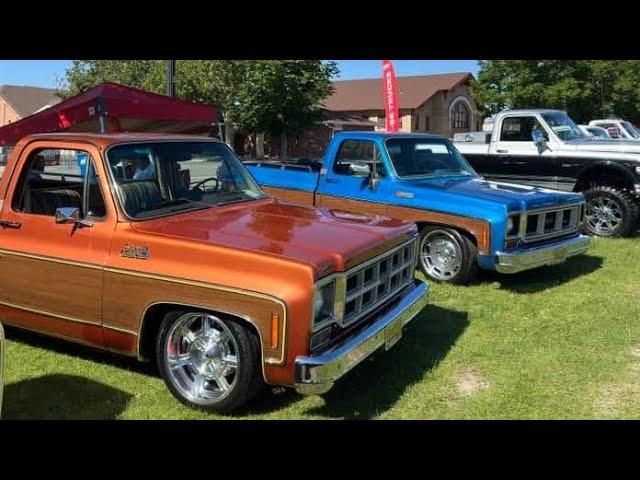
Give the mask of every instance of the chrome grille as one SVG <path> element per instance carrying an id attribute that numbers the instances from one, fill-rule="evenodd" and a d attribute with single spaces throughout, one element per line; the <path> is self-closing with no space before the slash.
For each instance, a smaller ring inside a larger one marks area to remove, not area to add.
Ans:
<path id="1" fill-rule="evenodd" d="M 389 299 L 413 281 L 413 274 L 416 262 L 417 240 L 412 241 L 395 248 L 381 256 L 357 266 L 346 273 L 344 311 L 341 322 L 344 327 L 352 324 L 369 313 Z"/>
<path id="2" fill-rule="evenodd" d="M 576 205 L 569 206 L 562 208 L 558 208 L 534 211 L 524 213 L 520 221 L 520 237 L 526 241 L 535 241 L 564 235 L 578 231 L 581 227 L 584 221 L 585 210 L 584 203 Z"/>

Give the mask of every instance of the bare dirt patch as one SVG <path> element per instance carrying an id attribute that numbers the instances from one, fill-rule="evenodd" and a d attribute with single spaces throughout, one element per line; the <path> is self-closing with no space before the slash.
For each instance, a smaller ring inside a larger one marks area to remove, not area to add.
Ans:
<path id="1" fill-rule="evenodd" d="M 489 383 L 474 372 L 468 371 L 456 376 L 455 381 L 459 394 L 466 397 L 474 394 L 478 391 L 489 387 Z"/>

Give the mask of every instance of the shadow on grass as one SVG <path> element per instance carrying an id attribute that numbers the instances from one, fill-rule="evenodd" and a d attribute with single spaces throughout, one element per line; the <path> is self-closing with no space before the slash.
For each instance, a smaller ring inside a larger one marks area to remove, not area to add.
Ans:
<path id="1" fill-rule="evenodd" d="M 75 376 L 54 374 L 25 380 L 10 384 L 5 387 L 2 416 L 3 420 L 46 419 L 78 419 L 82 420 L 95 419 L 115 419 L 123 412 L 132 396 L 125 392 L 83 377 Z"/>
<path id="2" fill-rule="evenodd" d="M 377 416 L 392 407 L 407 388 L 413 384 L 422 380 L 425 373 L 435 368 L 456 342 L 468 325 L 467 313 L 445 309 L 430 304 L 406 327 L 402 338 L 388 353 L 381 350 L 375 355 L 365 360 L 336 384 L 333 389 L 324 395 L 325 403 L 322 407 L 311 409 L 307 413 L 333 418 L 368 419 Z"/>
<path id="3" fill-rule="evenodd" d="M 32 347 L 40 348 L 60 354 L 67 355 L 102 364 L 105 364 L 149 376 L 158 376 L 157 369 L 154 362 L 146 363 L 140 362 L 135 358 L 120 355 L 106 351 L 65 340 L 47 336 L 43 334 L 36 333 L 5 325 L 6 339 Z"/>
<path id="4" fill-rule="evenodd" d="M 587 255 L 581 255 L 567 259 L 564 263 L 538 268 L 514 274 L 502 274 L 490 271 L 482 271 L 478 284 L 496 282 L 500 283 L 500 288 L 506 290 L 522 294 L 534 293 L 553 288 L 582 276 L 592 273 L 600 268 L 603 262 L 602 257 Z"/>

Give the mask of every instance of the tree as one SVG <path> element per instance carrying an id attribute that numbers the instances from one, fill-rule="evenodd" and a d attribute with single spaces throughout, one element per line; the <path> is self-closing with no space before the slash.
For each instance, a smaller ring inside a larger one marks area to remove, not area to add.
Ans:
<path id="1" fill-rule="evenodd" d="M 336 63 L 311 60 L 295 60 L 273 61 L 259 60 L 249 62 L 245 71 L 245 78 L 237 92 L 237 100 L 231 107 L 230 114 L 240 129 L 249 132 L 264 132 L 276 137 L 281 136 L 281 157 L 286 159 L 287 139 L 289 135 L 298 135 L 322 117 L 321 101 L 331 94 L 333 87 L 330 79 L 338 73 Z"/>
<path id="2" fill-rule="evenodd" d="M 576 121 L 583 122 L 614 113 L 637 123 L 640 119 L 640 61 L 550 60 L 490 60 L 479 62 L 480 68 L 477 81 L 472 83 L 472 91 L 478 102 L 490 114 L 496 113 L 505 108 L 553 108 L 566 110 Z"/>
<path id="3" fill-rule="evenodd" d="M 176 93 L 178 97 L 214 105 L 223 112 L 225 123 L 231 133 L 236 128 L 246 133 L 266 133 L 283 138 L 286 146 L 286 135 L 297 135 L 321 116 L 320 101 L 332 92 L 331 79 L 338 71 L 335 62 L 287 60 L 283 61 L 213 60 L 181 60 L 176 62 Z M 66 72 L 64 88 L 67 96 L 72 96 L 105 81 L 113 82 L 157 93 L 164 93 L 166 86 L 166 63 L 161 60 L 128 60 L 124 61 L 102 60 L 75 60 Z M 232 136 L 228 131 L 227 142 L 232 140 Z"/>

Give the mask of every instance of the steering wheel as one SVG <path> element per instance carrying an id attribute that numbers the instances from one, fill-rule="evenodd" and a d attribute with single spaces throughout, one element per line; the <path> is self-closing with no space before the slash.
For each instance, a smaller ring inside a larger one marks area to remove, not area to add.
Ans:
<path id="1" fill-rule="evenodd" d="M 217 191 L 219 187 L 219 181 L 217 177 L 208 177 L 198 182 L 192 186 L 190 187 L 190 191 L 202 190 L 201 189 L 200 187 L 210 181 L 215 181 L 215 187 L 209 193 L 213 193 Z"/>

